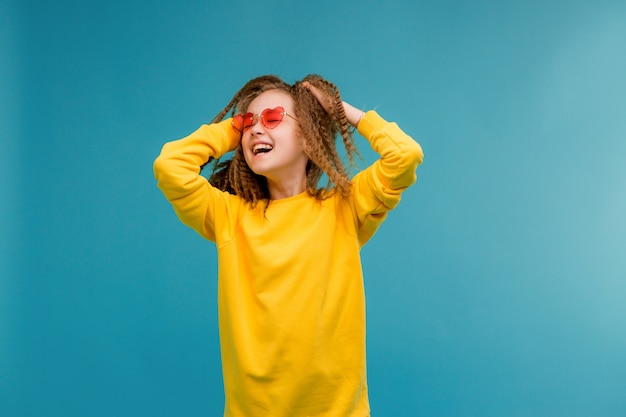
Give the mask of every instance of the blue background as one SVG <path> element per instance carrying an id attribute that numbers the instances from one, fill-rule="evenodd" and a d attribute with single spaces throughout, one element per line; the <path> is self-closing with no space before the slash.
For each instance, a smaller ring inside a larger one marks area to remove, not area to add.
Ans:
<path id="1" fill-rule="evenodd" d="M 368 302 L 368 367 L 373 416 L 626 416 L 626 4 L 622 1 L 366 1 L 110 1 L 106 2 L 3 0 L 0 4 L 1 85 L 0 218 L 0 416 L 218 416 L 223 404 L 216 312 L 215 248 L 180 223 L 152 180 L 152 162 L 164 142 L 185 136 L 215 115 L 249 78 L 275 72 L 291 83 L 309 73 L 319 73 L 338 84 L 346 101 L 397 122 L 423 145 L 426 157 L 417 182 L 363 252 Z M 375 156 L 364 151 L 367 163 Z"/>

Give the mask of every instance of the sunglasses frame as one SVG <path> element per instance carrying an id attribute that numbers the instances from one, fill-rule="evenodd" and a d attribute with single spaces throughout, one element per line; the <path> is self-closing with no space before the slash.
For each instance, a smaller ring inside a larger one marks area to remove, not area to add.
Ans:
<path id="1" fill-rule="evenodd" d="M 267 108 L 257 114 L 250 112 L 238 114 L 233 116 L 233 120 L 231 124 L 234 130 L 238 132 L 243 134 L 246 130 L 253 126 L 260 121 L 266 129 L 274 129 L 283 121 L 285 114 L 295 120 L 297 120 L 295 117 L 285 111 L 284 107 L 278 106 L 274 108 Z M 276 112 L 282 116 L 281 119 L 272 126 L 267 125 L 263 116 L 268 114 L 268 112 Z M 251 123 L 246 127 L 245 120 L 251 119 Z M 242 127 L 241 129 L 237 128 L 238 125 Z"/>

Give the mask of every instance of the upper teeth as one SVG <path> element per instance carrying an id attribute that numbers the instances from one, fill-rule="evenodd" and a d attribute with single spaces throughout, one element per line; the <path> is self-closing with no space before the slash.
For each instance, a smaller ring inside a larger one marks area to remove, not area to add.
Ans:
<path id="1" fill-rule="evenodd" d="M 270 145 L 265 143 L 258 143 L 260 144 L 255 144 L 252 149 L 254 154 L 257 154 L 264 151 L 269 151 L 273 149 L 274 148 Z"/>

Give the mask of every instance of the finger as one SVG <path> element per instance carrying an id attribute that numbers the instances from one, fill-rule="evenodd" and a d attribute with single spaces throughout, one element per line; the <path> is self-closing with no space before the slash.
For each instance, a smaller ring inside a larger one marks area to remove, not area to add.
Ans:
<path id="1" fill-rule="evenodd" d="M 306 88 L 314 95 L 317 100 L 328 113 L 332 107 L 332 101 L 330 97 L 318 88 L 306 81 L 301 84 Z"/>
<path id="2" fill-rule="evenodd" d="M 319 89 L 312 85 L 308 82 L 302 82 L 303 86 L 307 89 L 320 101 L 320 99 L 322 95 Z"/>

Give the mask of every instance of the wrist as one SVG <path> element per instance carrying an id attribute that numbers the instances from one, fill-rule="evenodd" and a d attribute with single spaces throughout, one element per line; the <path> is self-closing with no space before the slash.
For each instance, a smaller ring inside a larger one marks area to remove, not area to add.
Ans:
<path id="1" fill-rule="evenodd" d="M 361 110 L 356 108 L 348 103 L 344 101 L 344 110 L 347 118 L 350 123 L 356 128 L 358 124 L 365 114 L 365 112 Z"/>
<path id="2" fill-rule="evenodd" d="M 358 128 L 358 126 L 361 120 L 365 115 L 365 112 L 363 111 L 359 111 L 359 112 L 357 115 L 356 119 L 354 123 L 352 123 L 355 128 Z"/>

